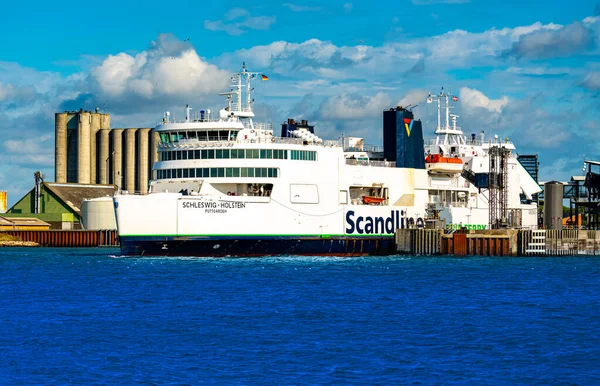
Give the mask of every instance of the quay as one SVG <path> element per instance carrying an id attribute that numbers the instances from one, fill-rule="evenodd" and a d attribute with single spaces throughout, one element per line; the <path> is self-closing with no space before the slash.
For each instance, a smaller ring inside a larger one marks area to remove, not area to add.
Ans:
<path id="1" fill-rule="evenodd" d="M 600 230 L 579 230 L 575 229 L 555 230 L 522 230 L 508 229 L 486 230 L 461 230 L 453 232 L 448 232 L 438 229 L 398 229 L 395 234 L 396 253 L 406 255 L 434 256 L 439 255 L 465 256 L 546 256 L 595 255 L 600 255 Z"/>
<path id="2" fill-rule="evenodd" d="M 114 247 L 119 246 L 119 240 L 117 230 L 8 230 L 0 232 L 0 236 L 5 235 L 23 243 L 34 243 L 43 247 L 103 247 L 107 246 Z M 28 246 L 32 244 L 22 244 Z"/>

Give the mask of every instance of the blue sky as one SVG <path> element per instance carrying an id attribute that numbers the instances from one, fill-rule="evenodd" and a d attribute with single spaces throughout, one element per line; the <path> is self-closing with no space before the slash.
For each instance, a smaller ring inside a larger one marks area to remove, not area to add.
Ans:
<path id="1" fill-rule="evenodd" d="M 428 92 L 436 92 L 443 86 L 461 97 L 456 112 L 466 133 L 482 131 L 512 138 L 519 152 L 540 154 L 542 180 L 566 179 L 580 171 L 583 157 L 600 160 L 600 3 L 596 0 L 580 0 L 567 4 L 557 1 L 406 0 L 402 1 L 270 1 L 238 3 L 224 2 L 120 2 L 84 3 L 72 1 L 45 2 L 35 1 L 4 6 L 3 28 L 6 32 L 0 53 L 0 129 L 4 139 L 0 146 L 0 190 L 9 190 L 9 206 L 33 186 L 33 172 L 40 169 L 49 181 L 53 180 L 54 111 L 99 107 L 112 115 L 112 127 L 152 127 L 166 109 L 181 116 L 186 102 L 195 107 L 219 108 L 222 103 L 216 94 L 227 86 L 228 75 L 246 61 L 252 70 L 268 73 L 270 80 L 256 85 L 257 120 L 277 124 L 289 117 L 309 119 L 324 138 L 338 138 L 341 134 L 363 136 L 371 143 L 381 143 L 381 111 L 397 104 L 419 104 L 414 113 L 423 120 L 426 136 L 434 131 L 435 111 L 423 102 Z"/>

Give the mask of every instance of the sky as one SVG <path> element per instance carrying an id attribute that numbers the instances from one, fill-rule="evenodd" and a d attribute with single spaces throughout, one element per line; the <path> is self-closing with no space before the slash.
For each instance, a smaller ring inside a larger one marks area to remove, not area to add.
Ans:
<path id="1" fill-rule="evenodd" d="M 286 118 L 307 119 L 323 139 L 338 139 L 341 135 L 364 137 L 368 144 L 382 144 L 382 111 L 398 105 L 414 105 L 415 118 L 422 120 L 426 139 L 434 136 L 437 109 L 425 102 L 428 94 L 444 89 L 460 97 L 454 111 L 465 134 L 482 132 L 513 140 L 519 154 L 539 154 L 541 181 L 564 180 L 582 173 L 583 159 L 600 160 L 600 2 L 596 0 L 559 1 L 553 0 L 485 0 L 273 1 L 249 2 L 201 1 L 87 2 L 34 0 L 3 5 L 3 36 L 0 55 L 0 190 L 7 190 L 9 207 L 34 186 L 33 172 L 42 170 L 46 181 L 54 181 L 54 112 L 97 108 L 111 115 L 111 127 L 153 127 L 167 110 L 176 118 L 183 118 L 185 103 L 198 110 L 206 107 L 218 111 L 226 102 L 216 94 L 228 90 L 229 76 L 245 62 L 249 70 L 265 73 L 270 80 L 255 84 L 255 122 L 272 122 L 277 129 Z"/>

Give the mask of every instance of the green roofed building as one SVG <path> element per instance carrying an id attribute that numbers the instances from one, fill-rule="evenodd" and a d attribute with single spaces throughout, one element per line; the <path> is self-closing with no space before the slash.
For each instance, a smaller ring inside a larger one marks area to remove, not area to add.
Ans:
<path id="1" fill-rule="evenodd" d="M 39 219 L 50 224 L 52 229 L 81 229 L 82 219 L 82 203 L 84 199 L 90 199 L 109 196 L 112 197 L 118 188 L 114 185 L 98 185 L 84 184 L 43 182 L 39 184 L 39 194 L 37 194 L 35 187 L 30 191 L 7 211 L 3 216 L 8 218 L 13 217 L 31 217 Z"/>

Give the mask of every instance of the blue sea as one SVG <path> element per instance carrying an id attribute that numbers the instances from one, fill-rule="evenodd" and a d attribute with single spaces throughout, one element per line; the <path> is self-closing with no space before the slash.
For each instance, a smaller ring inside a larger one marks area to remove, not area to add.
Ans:
<path id="1" fill-rule="evenodd" d="M 0 384 L 33 384 L 351 384 L 600 384 L 600 258 L 590 257 L 525 258 L 379 257 L 351 258 L 310 257 L 226 258 L 120 258 L 116 249 L 6 249 L 0 249 Z"/>

